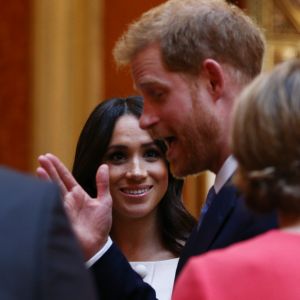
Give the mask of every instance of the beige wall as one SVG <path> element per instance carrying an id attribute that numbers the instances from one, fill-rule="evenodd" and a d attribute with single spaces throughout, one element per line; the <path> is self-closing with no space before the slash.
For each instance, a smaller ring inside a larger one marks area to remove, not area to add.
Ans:
<path id="1" fill-rule="evenodd" d="M 70 167 L 73 160 L 74 151 L 78 135 L 90 111 L 103 97 L 102 79 L 103 73 L 102 58 L 102 32 L 100 27 L 103 9 L 100 0 L 34 0 L 34 8 L 32 29 L 33 33 L 33 72 L 32 77 L 33 129 L 32 170 L 37 166 L 36 158 L 40 153 L 51 152 L 57 155 Z"/>

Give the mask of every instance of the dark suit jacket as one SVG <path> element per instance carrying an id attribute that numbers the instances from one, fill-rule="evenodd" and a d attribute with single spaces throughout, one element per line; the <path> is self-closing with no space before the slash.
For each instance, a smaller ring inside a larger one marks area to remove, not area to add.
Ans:
<path id="1" fill-rule="evenodd" d="M 207 212 L 199 229 L 195 228 L 185 246 L 181 255 L 178 266 L 176 275 L 179 274 L 189 257 L 207 252 L 211 250 L 225 247 L 229 245 L 252 237 L 273 228 L 277 227 L 277 219 L 275 214 L 260 216 L 255 214 L 245 207 L 244 200 L 239 195 L 235 187 L 231 183 L 227 183 L 217 195 Z M 92 268 L 97 284 L 98 290 L 105 299 L 155 299 L 155 293 L 148 285 L 143 283 L 141 278 L 131 270 L 130 266 L 114 244 L 105 254 Z"/>
<path id="2" fill-rule="evenodd" d="M 93 283 L 85 267 L 82 256 L 64 211 L 58 189 L 55 185 L 41 181 L 26 175 L 22 175 L 8 169 L 0 168 L 0 275 L 0 300 L 7 300 L 52 300 L 96 299 Z"/>

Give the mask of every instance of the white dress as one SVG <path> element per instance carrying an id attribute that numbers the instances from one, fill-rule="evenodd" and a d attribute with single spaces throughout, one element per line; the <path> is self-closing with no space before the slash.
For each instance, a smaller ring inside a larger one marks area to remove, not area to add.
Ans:
<path id="1" fill-rule="evenodd" d="M 174 282 L 175 277 L 175 273 L 179 258 L 174 258 L 166 260 L 158 261 L 136 262 L 130 262 L 130 264 L 135 271 L 142 277 L 144 281 L 152 286 L 155 290 L 157 299 L 162 300 L 170 300 L 171 298 Z"/>

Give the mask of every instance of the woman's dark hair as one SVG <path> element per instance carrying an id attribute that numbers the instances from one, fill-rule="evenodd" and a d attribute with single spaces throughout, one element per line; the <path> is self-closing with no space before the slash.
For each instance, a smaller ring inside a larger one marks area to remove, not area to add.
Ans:
<path id="1" fill-rule="evenodd" d="M 117 120 L 124 115 L 132 115 L 139 119 L 143 110 L 143 98 L 135 95 L 127 98 L 115 98 L 107 100 L 97 105 L 93 112 L 92 112 L 82 130 L 77 144 L 72 173 L 78 182 L 91 197 L 96 197 L 97 192 L 95 179 L 97 170 L 102 162 L 110 142 Z M 183 180 L 176 179 L 172 176 L 167 161 L 168 171 L 168 190 L 159 204 L 158 209 L 160 231 L 162 235 L 162 239 L 167 249 L 178 256 L 195 223 L 195 219 L 192 216 L 185 208 L 182 201 L 182 194 Z M 166 150 L 164 143 L 160 141 L 155 142 L 164 154 Z"/>

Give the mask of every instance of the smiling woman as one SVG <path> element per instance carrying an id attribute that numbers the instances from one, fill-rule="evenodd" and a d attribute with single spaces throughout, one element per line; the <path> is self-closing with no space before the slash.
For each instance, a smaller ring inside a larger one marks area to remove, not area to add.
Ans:
<path id="1" fill-rule="evenodd" d="M 109 166 L 110 191 L 113 201 L 113 220 L 111 232 L 111 237 L 120 248 L 133 267 L 143 278 L 147 282 L 155 288 L 159 299 L 170 299 L 179 255 L 187 237 L 191 230 L 194 223 L 192 218 L 183 206 L 181 196 L 183 181 L 175 179 L 170 173 L 164 154 L 166 150 L 164 144 L 154 141 L 146 130 L 142 130 L 139 126 L 139 120 L 143 107 L 143 101 L 141 97 L 129 97 L 125 99 L 111 99 L 97 106 L 90 116 L 82 131 L 77 147 L 73 169 L 73 173 L 78 182 L 92 196 L 96 196 L 96 172 L 100 164 L 105 163 Z"/>
<path id="2" fill-rule="evenodd" d="M 170 299 L 179 255 L 195 222 L 193 218 L 184 207 L 181 196 L 183 181 L 175 178 L 171 175 L 165 156 L 166 147 L 163 143 L 152 139 L 148 132 L 139 127 L 139 118 L 143 109 L 143 101 L 141 97 L 130 97 L 126 98 L 115 98 L 103 102 L 96 107 L 88 119 L 81 133 L 77 146 L 72 173 L 78 184 L 92 197 L 97 197 L 96 173 L 100 165 L 104 163 L 109 166 L 109 184 L 110 192 L 113 202 L 113 220 L 110 235 L 134 268 L 144 280 L 155 288 L 158 300 Z M 40 162 L 45 169 L 44 157 Z"/>
<path id="3" fill-rule="evenodd" d="M 162 151 L 157 146 L 146 131 L 140 129 L 137 117 L 130 115 L 124 115 L 119 118 L 115 125 L 114 131 L 106 154 L 104 160 L 108 164 L 110 172 L 110 190 L 113 200 L 114 213 L 116 222 L 121 219 L 126 218 L 131 219 L 148 217 L 151 223 L 156 221 L 157 207 L 167 190 L 168 182 L 168 174 Z M 112 229 L 113 237 L 117 232 L 113 233 L 118 227 L 114 224 Z M 120 235 L 122 240 L 123 234 Z M 137 254 L 142 256 L 142 253 Z"/>

